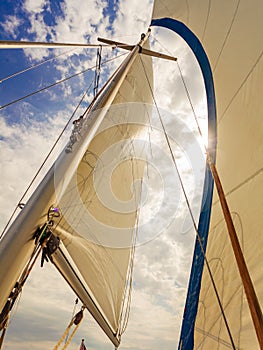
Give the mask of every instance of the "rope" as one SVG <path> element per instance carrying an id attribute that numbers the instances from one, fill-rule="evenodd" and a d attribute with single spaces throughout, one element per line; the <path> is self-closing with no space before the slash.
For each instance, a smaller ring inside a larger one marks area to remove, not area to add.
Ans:
<path id="1" fill-rule="evenodd" d="M 78 298 L 76 298 L 75 303 L 73 308 L 72 317 L 73 318 L 75 313 L 78 302 Z M 68 339 L 68 334 L 65 340 L 65 344 L 66 343 Z"/>
<path id="2" fill-rule="evenodd" d="M 195 120 L 199 135 L 203 141 L 203 145 L 205 150 L 205 153 L 208 154 L 208 151 L 205 143 L 204 140 L 203 134 L 200 127 L 196 113 L 192 102 L 190 94 L 185 81 L 183 77 L 182 71 L 181 71 L 178 60 L 176 61 L 181 80 L 185 89 L 186 94 Z M 155 41 L 159 43 L 159 45 L 171 55 L 173 55 L 158 39 L 152 36 Z"/>
<path id="3" fill-rule="evenodd" d="M 182 72 L 179 65 L 178 61 L 177 60 L 177 64 L 181 79 L 183 83 L 188 100 L 191 107 L 191 108 L 194 118 L 198 132 L 203 142 L 203 146 L 205 150 L 205 152 L 208 156 L 208 150 L 204 140 L 204 137 L 202 131 L 200 127 L 196 113 L 191 99 L 190 94 L 185 81 L 183 77 Z"/>
<path id="4" fill-rule="evenodd" d="M 54 348 L 54 350 L 60 349 L 59 348 L 59 347 L 63 341 L 66 337 L 69 332 L 72 325 L 71 322 L 67 327 L 61 338 L 60 338 L 58 342 Z"/>
<path id="5" fill-rule="evenodd" d="M 23 271 L 19 280 L 15 285 L 12 290 L 10 295 L 8 298 L 3 310 L 5 309 L 5 313 L 3 315 L 4 319 L 3 320 L 3 324 L 2 333 L 0 339 L 0 350 L 1 350 L 6 332 L 10 318 L 10 316 L 12 309 L 16 302 L 18 297 L 21 295 L 22 289 L 39 255 L 41 251 L 41 246 L 39 245 L 37 246 L 36 246 L 33 252 L 29 261 Z"/>
<path id="6" fill-rule="evenodd" d="M 93 89 L 94 94 L 94 98 L 95 98 L 96 94 L 97 96 L 99 83 L 100 75 L 101 66 L 102 50 L 102 46 L 100 46 L 97 50 L 96 67 L 95 71 L 94 84 L 94 91 Z"/>
<path id="7" fill-rule="evenodd" d="M 56 345 L 55 346 L 53 350 L 58 350 L 60 346 L 64 340 L 68 335 L 72 326 L 75 324 L 75 327 L 72 332 L 69 338 L 65 342 L 64 346 L 63 346 L 62 350 L 65 350 L 68 346 L 73 338 L 79 327 L 83 319 L 83 314 L 84 306 L 82 306 L 81 311 L 80 311 L 74 316 L 72 318 L 69 324 L 65 330 L 63 334 Z"/>
<path id="8" fill-rule="evenodd" d="M 2 347 L 5 336 L 7 329 L 9 318 L 9 313 L 6 319 L 5 324 L 2 330 L 2 333 L 0 339 L 0 350 L 2 349 Z"/>
<path id="9" fill-rule="evenodd" d="M 154 103 L 157 110 L 157 113 L 163 130 L 168 147 L 171 155 L 172 160 L 174 164 L 177 174 L 184 196 L 194 228 L 204 259 L 216 296 L 219 305 L 224 321 L 226 327 L 229 335 L 232 346 L 234 350 L 236 349 L 230 329 L 224 311 L 217 289 L 208 260 L 207 260 L 205 252 L 201 238 L 199 234 L 197 226 L 194 217 L 188 198 L 181 176 L 174 156 L 171 146 L 164 124 L 159 110 L 157 104 L 154 94 L 149 81 L 145 67 L 142 60 L 141 60 L 143 67 L 148 83 L 149 88 L 151 92 Z M 201 133 L 201 130 L 198 123 L 198 129 Z M 194 113 L 197 124 L 197 119 L 196 114 Z M 189 98 L 190 98 L 189 92 L 188 94 Z M 192 108 L 193 108 L 192 102 L 191 104 Z"/>
<path id="10" fill-rule="evenodd" d="M 62 349 L 63 350 L 65 350 L 68 346 L 72 340 L 79 327 L 81 323 L 81 321 L 74 329 L 66 343 L 64 345 Z"/>
<path id="11" fill-rule="evenodd" d="M 128 295 L 127 298 L 127 302 L 125 312 L 123 317 L 123 310 L 124 306 L 123 305 L 121 316 L 122 321 L 122 325 L 120 328 L 120 335 L 121 335 L 126 331 L 128 323 L 130 313 L 131 299 L 132 292 L 133 270 L 134 266 L 135 250 L 138 234 L 140 209 L 137 209 L 136 212 L 135 232 L 133 236 L 133 240 L 132 245 L 130 260 L 128 277 L 124 295 Z M 134 160 L 132 157 L 132 167 L 133 181 L 135 180 L 134 169 Z M 143 182 L 141 178 L 141 192 L 142 190 L 142 186 Z M 135 199 L 137 205 L 137 201 L 135 197 Z M 135 194 L 136 196 L 136 191 Z"/>

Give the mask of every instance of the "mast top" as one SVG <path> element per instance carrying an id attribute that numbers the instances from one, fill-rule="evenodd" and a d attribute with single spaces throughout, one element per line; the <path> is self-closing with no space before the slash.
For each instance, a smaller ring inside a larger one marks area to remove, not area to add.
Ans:
<path id="1" fill-rule="evenodd" d="M 175 61 L 177 61 L 177 58 L 172 56 L 163 54 L 158 52 L 147 49 L 141 46 L 143 40 L 144 41 L 147 35 L 148 38 L 152 29 L 149 28 L 146 34 L 144 33 L 141 34 L 141 39 L 137 46 L 139 46 L 139 53 L 140 53 L 154 57 L 170 60 Z M 101 38 L 96 39 L 100 42 L 110 45 L 116 48 L 121 48 L 127 50 L 132 51 L 136 45 L 130 45 L 128 44 L 112 40 Z"/>

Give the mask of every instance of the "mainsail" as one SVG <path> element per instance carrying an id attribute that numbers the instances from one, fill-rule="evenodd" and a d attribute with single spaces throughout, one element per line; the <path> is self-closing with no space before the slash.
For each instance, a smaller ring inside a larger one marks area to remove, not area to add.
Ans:
<path id="1" fill-rule="evenodd" d="M 209 151 L 211 158 L 215 157 L 215 136 L 217 132 L 217 151 L 216 162 L 242 250 L 261 307 L 263 303 L 263 272 L 260 266 L 263 239 L 261 234 L 262 220 L 262 185 L 263 181 L 262 164 L 262 123 L 263 105 L 261 96 L 263 76 L 262 46 L 263 42 L 262 30 L 259 25 L 263 8 L 262 1 L 197 1 L 161 1 L 155 0 L 152 25 L 157 25 L 171 29 L 184 38 L 195 54 L 202 70 L 206 86 L 208 105 L 208 115 L 210 126 L 210 140 Z M 240 277 L 217 194 L 213 196 L 210 228 L 207 245 L 206 256 L 214 281 L 221 305 L 221 309 L 206 265 L 203 270 L 203 260 L 198 241 L 196 244 L 179 348 L 184 349 L 200 348 L 205 349 L 223 349 L 227 348 L 258 349 L 258 342 Z M 209 208 L 203 207 L 199 223 L 199 231 L 205 246 L 209 227 Z M 204 205 L 212 194 L 211 180 L 207 175 L 207 182 L 211 189 L 204 194 Z M 211 85 L 214 81 L 215 101 L 211 96 Z M 217 109 L 216 128 L 214 124 L 215 113 L 215 103 Z M 260 309 L 259 317 L 263 318 Z"/>
<path id="2" fill-rule="evenodd" d="M 23 270 L 34 251 L 35 243 L 43 242 L 52 231 L 50 246 L 44 249 L 43 258 L 50 258 L 63 276 L 114 344 L 119 345 L 125 314 L 126 289 L 131 275 L 131 266 L 140 198 L 141 181 L 144 171 L 144 156 L 145 125 L 149 120 L 149 109 L 148 105 L 151 101 L 151 91 L 148 86 L 152 84 L 151 56 L 139 56 L 140 47 L 147 44 L 147 36 L 143 35 L 139 45 L 134 48 L 93 103 L 76 124 L 68 144 L 24 207 L 1 241 L 0 280 L 1 289 L 0 308 L 3 309 Z M 139 187 L 132 185 L 139 181 Z M 140 139 L 139 145 L 133 140 Z"/>

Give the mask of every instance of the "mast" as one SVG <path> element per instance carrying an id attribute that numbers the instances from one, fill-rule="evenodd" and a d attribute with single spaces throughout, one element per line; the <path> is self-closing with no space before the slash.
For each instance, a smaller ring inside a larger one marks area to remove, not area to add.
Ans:
<path id="1" fill-rule="evenodd" d="M 89 116 L 89 127 L 83 131 L 82 142 L 77 143 L 72 153 L 66 153 L 64 149 L 44 178 L 6 233 L 1 241 L 0 248 L 0 283 L 1 287 L 0 310 L 2 310 L 11 292 L 28 262 L 34 251 L 35 245 L 33 236 L 37 228 L 47 222 L 47 214 L 49 210 L 62 196 L 65 189 L 92 139 L 104 118 L 108 107 L 110 106 L 135 59 L 140 51 L 141 47 L 148 38 L 150 31 L 145 35 L 143 34 L 141 40 L 133 49 L 128 56 L 117 70 L 107 87 L 101 92 L 90 108 L 84 113 L 85 119 Z M 99 310 L 91 312 L 100 325 L 104 324 L 102 328 L 114 343 L 115 347 L 119 345 L 119 340 L 108 323 Z M 80 296 L 87 292 L 86 288 L 83 290 L 79 291 L 78 287 L 74 287 L 69 280 L 67 280 L 76 293 Z M 73 275 L 76 275 L 76 271 L 73 271 Z M 57 265 L 59 269 L 59 263 Z"/>

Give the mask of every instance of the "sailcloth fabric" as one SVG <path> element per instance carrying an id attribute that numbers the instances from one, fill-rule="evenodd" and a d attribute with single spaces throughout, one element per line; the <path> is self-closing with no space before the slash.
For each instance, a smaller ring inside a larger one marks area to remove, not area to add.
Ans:
<path id="1" fill-rule="evenodd" d="M 263 102 L 262 98 L 263 78 L 263 28 L 259 25 L 263 11 L 263 4 L 261 0 L 219 1 L 196 1 L 156 0 L 154 4 L 152 25 L 160 25 L 176 31 L 183 36 L 195 53 L 203 49 L 210 63 L 214 83 L 215 101 L 208 100 L 208 112 L 214 102 L 217 110 L 216 131 L 210 129 L 210 152 L 214 153 L 211 147 L 211 141 L 217 131 L 216 164 L 226 195 L 242 249 L 261 307 L 263 306 L 263 270 L 261 266 L 263 239 L 262 231 L 263 221 L 262 211 L 263 197 L 263 173 L 262 169 L 263 159 Z M 207 257 L 234 342 L 237 349 L 258 349 L 259 347 L 241 280 L 239 275 L 217 195 L 214 192 L 211 210 L 211 219 L 207 245 Z M 232 347 L 206 266 L 202 269 L 194 263 L 198 259 L 196 247 L 193 263 L 179 349 L 223 349 Z M 203 217 L 198 225 L 201 237 L 206 237 L 202 224 Z M 190 41 L 193 36 L 197 39 L 194 46 Z M 207 71 L 208 67 L 203 67 L 203 72 Z M 198 309 L 196 316 L 196 300 Z"/>
<path id="2" fill-rule="evenodd" d="M 147 128 L 150 112 L 148 105 L 151 95 L 144 72 L 145 67 L 148 72 L 147 76 L 151 79 L 151 57 L 137 57 L 128 73 L 111 105 L 107 110 L 102 122 L 81 160 L 75 173 L 58 203 L 63 216 L 59 221 L 55 230 L 73 261 L 76 271 L 86 283 L 86 287 L 92 297 L 93 303 L 107 321 L 112 329 L 113 333 L 117 333 L 119 328 L 127 273 L 136 226 L 140 201 L 141 180 L 144 174 L 145 157 L 143 155 L 147 150 Z M 70 282 L 70 276 L 57 259 L 55 254 L 53 258 Z M 96 119 L 96 114 L 105 113 L 103 109 L 94 111 Z M 85 304 L 85 295 L 82 299 Z"/>
<path id="3" fill-rule="evenodd" d="M 150 111 L 148 105 L 151 101 L 151 93 L 149 87 L 152 83 L 152 62 L 150 56 L 142 57 L 138 52 L 140 48 L 135 48 L 124 61 L 109 84 L 101 93 L 91 109 L 91 113 L 86 112 L 77 131 L 73 132 L 68 145 L 62 152 L 5 235 L 0 246 L 0 282 L 1 288 L 0 307 L 1 311 L 11 291 L 34 249 L 34 232 L 49 219 L 46 213 L 51 212 L 53 224 L 51 230 L 60 240 L 59 248 L 51 257 L 60 272 L 115 345 L 119 345 L 121 321 L 124 316 L 125 292 L 127 288 L 127 281 L 130 274 L 130 263 L 136 230 L 141 189 L 141 181 L 144 172 L 146 144 L 146 134 Z M 53 210 L 56 215 L 52 216 Z"/>

